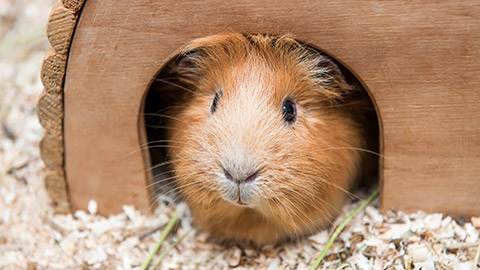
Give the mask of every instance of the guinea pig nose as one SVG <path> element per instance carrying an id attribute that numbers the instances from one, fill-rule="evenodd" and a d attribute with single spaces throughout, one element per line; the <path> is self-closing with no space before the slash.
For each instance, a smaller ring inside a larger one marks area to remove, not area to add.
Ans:
<path id="1" fill-rule="evenodd" d="M 239 184 L 240 183 L 244 183 L 251 182 L 255 180 L 258 174 L 258 172 L 253 173 L 246 177 L 233 177 L 232 174 L 225 169 L 224 168 L 224 173 L 226 178 L 231 181 Z"/>
<path id="2" fill-rule="evenodd" d="M 257 176 L 257 172 L 254 173 L 245 178 L 244 182 L 251 182 L 255 180 Z"/>
<path id="3" fill-rule="evenodd" d="M 233 177 L 232 176 L 228 171 L 224 169 L 224 174 L 228 180 L 233 181 L 234 181 Z"/>

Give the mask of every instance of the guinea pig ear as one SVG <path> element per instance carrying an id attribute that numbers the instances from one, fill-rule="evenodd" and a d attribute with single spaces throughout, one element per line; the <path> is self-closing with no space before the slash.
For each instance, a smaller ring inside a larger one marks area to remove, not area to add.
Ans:
<path id="1" fill-rule="evenodd" d="M 173 70 L 177 73 L 181 74 L 182 75 L 199 75 L 198 72 L 198 66 L 197 61 L 200 56 L 201 58 L 201 52 L 198 50 L 190 50 L 179 55 L 175 58 Z"/>
<path id="2" fill-rule="evenodd" d="M 315 57 L 316 69 L 317 67 L 315 77 L 319 78 L 323 78 L 328 77 L 328 79 L 333 79 L 333 81 L 337 83 L 341 88 L 348 85 L 347 81 L 343 74 L 341 70 L 333 60 L 327 56 L 317 52 Z"/>

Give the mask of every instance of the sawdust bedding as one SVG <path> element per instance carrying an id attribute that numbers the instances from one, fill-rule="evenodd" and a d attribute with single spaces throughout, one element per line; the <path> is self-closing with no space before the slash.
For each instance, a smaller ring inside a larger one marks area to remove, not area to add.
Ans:
<path id="1" fill-rule="evenodd" d="M 96 202 L 90 201 L 87 212 L 80 211 L 66 215 L 55 215 L 48 206 L 48 199 L 42 181 L 44 166 L 39 158 L 38 143 L 43 133 L 35 114 L 35 103 L 42 88 L 39 78 L 40 64 L 48 46 L 43 34 L 46 20 L 54 0 L 0 0 L 0 142 L 0 269 L 138 269 L 160 236 L 161 231 L 175 211 L 174 207 L 162 204 L 151 215 L 143 215 L 130 206 L 123 206 L 123 213 L 106 218 L 96 215 Z M 378 201 L 374 203 L 353 219 L 334 243 L 320 269 L 476 269 L 474 259 L 478 248 L 480 224 L 478 217 L 471 220 L 456 220 L 448 216 L 420 212 L 408 215 L 398 212 L 390 211 L 382 215 L 378 210 Z M 193 229 L 162 262 L 160 269 L 307 269 L 325 245 L 331 232 L 326 230 L 294 243 L 264 247 L 260 249 L 232 244 L 221 245 L 212 240 L 203 232 Z M 166 246 L 185 234 L 192 225 L 191 215 L 183 204 L 174 206 L 184 213 L 176 229 L 167 239 Z M 344 216 L 352 211 L 360 203 L 351 201 L 343 210 Z"/>

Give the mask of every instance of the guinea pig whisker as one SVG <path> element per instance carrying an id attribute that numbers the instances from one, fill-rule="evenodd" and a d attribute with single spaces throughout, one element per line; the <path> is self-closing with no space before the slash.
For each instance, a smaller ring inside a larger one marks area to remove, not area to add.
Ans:
<path id="1" fill-rule="evenodd" d="M 144 187 L 142 187 L 142 191 L 143 190 L 146 188 L 148 188 L 162 182 L 174 179 L 179 176 L 187 176 L 195 174 L 193 173 L 185 174 L 174 176 L 174 175 L 163 178 L 159 180 L 155 180 L 155 178 L 161 175 L 173 173 L 175 171 L 174 170 L 170 170 L 157 174 L 156 174 L 151 177 L 149 177 L 145 180 L 150 183 Z M 142 180 L 143 182 L 143 179 Z"/>
<path id="2" fill-rule="evenodd" d="M 300 210 L 294 203 L 285 197 L 282 197 L 282 200 L 276 195 L 271 191 L 270 192 L 274 195 L 275 199 L 275 200 L 272 201 L 279 209 L 284 210 L 280 213 L 285 213 L 289 216 L 289 220 L 297 220 L 304 224 L 308 228 L 309 232 L 309 233 L 313 233 L 313 229 L 308 225 L 312 225 L 317 229 L 318 229 L 316 224 L 307 215 L 301 211 Z M 296 222 L 295 222 L 291 225 L 296 238 L 297 238 L 297 243 L 300 239 L 300 236 L 298 232 L 298 228 L 296 224 Z M 303 215 L 310 221 L 308 222 L 300 217 L 298 213 L 303 213 Z M 272 213 L 276 211 L 272 209 Z M 291 215 L 295 215 L 296 219 Z"/>
<path id="3" fill-rule="evenodd" d="M 315 224 L 311 218 L 304 213 L 304 211 L 301 211 L 301 210 L 296 203 L 295 205 L 289 198 L 289 196 L 283 196 L 282 199 L 286 200 L 289 204 L 294 211 L 293 212 L 298 218 L 301 221 L 308 227 L 309 224 Z M 290 191 L 294 191 L 295 195 L 296 194 L 295 198 L 301 198 L 305 197 L 303 196 L 299 193 L 291 189 Z M 310 223 L 308 223 L 297 214 L 298 213 L 303 213 L 304 216 L 308 219 Z M 308 202 L 307 202 L 306 206 L 311 206 L 314 205 Z M 303 204 L 305 205 L 305 200 Z"/>
<path id="4" fill-rule="evenodd" d="M 188 173 L 190 174 L 186 174 L 176 175 L 168 177 L 156 181 L 152 180 L 159 175 L 155 175 L 154 177 L 149 178 L 149 180 L 153 183 L 151 183 L 146 187 L 154 186 L 164 182 L 167 181 L 177 178 L 182 177 L 188 177 L 194 175 L 194 173 Z M 166 185 L 171 184 L 169 183 L 163 183 Z"/>
<path id="5" fill-rule="evenodd" d="M 345 103 L 335 104 L 325 107 L 324 107 L 321 109 L 326 108 L 337 108 L 346 107 L 358 104 L 362 104 L 364 102 L 362 101 L 353 101 L 351 102 Z"/>
<path id="6" fill-rule="evenodd" d="M 335 206 L 328 202 L 329 201 L 323 198 L 317 197 L 315 198 L 321 202 L 321 203 L 319 206 L 323 209 L 321 209 L 316 206 L 318 204 L 313 204 L 312 206 L 316 209 L 324 213 L 325 213 L 326 216 L 328 216 L 329 220 L 333 219 L 336 215 L 332 213 L 336 213 L 337 215 L 341 214 L 341 209 L 336 208 Z M 326 208 L 328 207 L 329 209 Z"/>
<path id="7" fill-rule="evenodd" d="M 207 195 L 207 193 L 203 193 L 203 195 L 201 196 L 196 197 L 193 201 L 202 201 Z M 173 194 L 169 195 L 165 200 L 171 198 L 180 193 L 180 191 L 178 191 Z M 195 186 L 189 186 L 183 191 L 187 191 L 193 188 L 195 188 Z M 180 197 L 177 197 L 171 202 L 172 204 L 176 202 L 176 201 L 180 199 Z"/>
<path id="8" fill-rule="evenodd" d="M 330 147 L 326 148 L 322 148 L 318 150 L 353 150 L 367 153 L 372 154 L 387 160 L 398 164 L 396 161 L 390 158 L 388 158 L 384 155 L 381 154 L 377 152 L 366 149 L 353 147 Z"/>
<path id="9" fill-rule="evenodd" d="M 168 177 L 164 179 L 158 180 L 160 181 L 156 181 L 146 186 L 148 187 L 155 186 L 155 191 L 161 190 L 163 188 L 171 184 L 171 182 L 164 183 L 167 181 L 178 178 L 183 177 L 190 177 L 196 174 L 194 173 L 189 173 L 187 174 L 176 175 L 174 176 Z M 163 183 L 160 185 L 158 184 Z"/>
<path id="10" fill-rule="evenodd" d="M 170 115 L 158 113 L 143 113 L 144 116 L 153 116 L 158 117 L 165 118 L 177 121 L 188 125 L 189 123 L 176 117 Z"/>
<path id="11" fill-rule="evenodd" d="M 305 194 L 302 195 L 301 193 L 294 189 L 298 187 L 293 186 L 295 187 L 285 190 L 286 193 L 294 193 L 298 196 L 297 198 L 301 200 L 303 203 L 308 204 L 315 204 L 314 195 L 316 195 L 309 190 L 302 190 Z M 311 195 L 309 196 L 303 196 L 305 195 Z M 280 181 L 279 179 L 276 181 Z M 301 179 L 304 180 L 306 179 Z"/>
<path id="12" fill-rule="evenodd" d="M 294 193 L 296 199 L 300 199 L 300 203 L 301 203 L 305 206 L 312 207 L 312 206 L 321 212 L 329 213 L 327 214 L 331 216 L 330 211 L 328 211 L 324 206 L 328 206 L 335 211 L 335 212 L 340 213 L 340 211 L 323 198 L 319 197 L 313 192 L 309 189 L 303 189 L 300 191 L 298 191 L 294 189 L 289 189 L 284 191 L 287 193 Z M 301 180 L 305 181 L 307 181 L 315 185 L 318 183 L 312 178 L 318 178 L 318 176 L 314 175 L 310 176 L 309 175 L 304 179 Z M 315 205 L 317 205 L 315 200 L 319 200 L 322 202 L 321 207 L 324 209 L 320 209 Z M 284 196 L 287 198 L 290 196 Z"/>
<path id="13" fill-rule="evenodd" d="M 266 195 L 272 196 L 273 197 L 269 199 L 266 204 L 263 205 L 267 206 L 261 209 L 267 212 L 265 215 L 268 216 L 278 216 L 278 213 L 282 213 L 286 212 L 287 214 L 288 220 L 292 220 L 293 218 L 289 212 L 287 211 L 280 212 L 276 211 L 279 209 L 281 210 L 284 208 L 280 203 L 278 196 L 271 190 L 267 188 L 263 190 Z M 274 222 L 276 238 L 278 238 L 278 224 Z M 299 238 L 298 233 L 297 235 L 296 234 L 298 240 Z"/>
<path id="14" fill-rule="evenodd" d="M 147 185 L 141 188 L 134 192 L 128 197 L 125 200 L 124 198 L 124 202 L 122 205 L 126 204 L 130 200 L 141 192 L 154 186 L 161 182 L 167 181 L 175 178 L 175 176 L 171 176 L 173 177 L 166 178 L 159 181 L 154 182 Z M 180 176 L 187 176 L 194 175 L 194 173 L 190 173 L 192 174 L 185 174 Z M 160 187 L 161 188 L 156 188 L 152 193 L 157 191 L 158 190 L 162 188 Z M 163 187 L 168 185 L 166 184 L 165 184 L 161 186 Z M 153 194 L 148 194 L 151 195 Z M 151 178 L 150 180 L 152 180 Z"/>
<path id="15" fill-rule="evenodd" d="M 155 111 L 158 113 L 168 111 L 174 108 L 181 108 L 184 106 L 182 105 L 173 105 L 165 107 L 164 107 L 159 110 Z M 141 112 L 140 115 L 145 115 L 145 113 Z"/>
<path id="16" fill-rule="evenodd" d="M 273 198 L 273 200 L 269 200 L 275 204 L 275 206 L 281 209 L 286 210 L 285 208 L 286 206 L 282 204 L 282 201 L 274 191 L 270 189 L 267 189 L 265 190 L 267 194 L 272 196 Z M 290 211 L 283 211 L 287 213 L 289 220 L 292 220 L 293 218 Z M 272 214 L 279 213 L 273 209 L 272 208 Z M 281 213 L 283 213 L 282 211 Z"/>
<path id="17" fill-rule="evenodd" d="M 179 84 L 174 83 L 164 79 L 159 78 L 155 78 L 155 81 L 158 81 L 178 88 L 186 91 L 190 93 L 195 94 L 195 92 L 190 89 L 187 88 Z"/>
<path id="18" fill-rule="evenodd" d="M 140 145 L 140 147 L 146 146 L 150 144 L 157 143 L 182 143 L 182 142 L 175 140 L 168 139 L 170 140 L 161 139 L 163 140 L 157 140 L 149 141 Z"/>
<path id="19" fill-rule="evenodd" d="M 303 180 L 305 181 L 309 181 L 313 184 L 318 183 L 315 181 L 319 181 L 324 184 L 331 186 L 340 190 L 343 192 L 352 199 L 357 199 L 355 200 L 363 201 L 363 199 L 355 194 L 333 183 L 323 179 L 317 177 L 319 176 L 313 173 L 303 172 L 298 171 L 295 173 L 306 176 L 307 177 Z M 330 206 L 333 210 L 339 214 L 341 214 L 341 210 L 336 208 L 321 198 L 316 197 L 316 199 L 319 199 L 323 201 L 326 205 Z"/>
<path id="20" fill-rule="evenodd" d="M 314 232 L 319 230 L 319 228 L 317 224 L 305 213 L 301 211 L 296 207 L 295 206 L 291 201 L 287 199 L 287 200 L 291 206 L 292 205 L 294 209 L 291 211 L 294 211 L 296 217 L 299 222 L 306 226 L 303 227 L 307 229 L 309 234 L 311 234 Z M 295 231 L 298 231 L 297 225 L 295 223 Z M 304 217 L 306 218 L 302 218 L 302 216 Z"/>
<path id="21" fill-rule="evenodd" d="M 278 224 L 274 222 L 273 225 L 274 223 L 275 234 L 275 238 L 278 239 L 279 231 Z M 267 203 L 268 208 L 271 213 L 274 213 L 274 209 L 272 208 L 270 204 Z M 275 204 L 277 203 L 275 202 L 274 202 Z M 297 236 L 298 238 L 298 235 Z"/>
<path id="22" fill-rule="evenodd" d="M 134 153 L 128 153 L 131 154 L 144 150 L 150 149 L 163 148 L 178 149 L 182 149 L 182 147 L 180 146 L 176 146 L 165 144 L 166 145 L 160 144 L 156 144 L 158 145 L 149 145 L 138 149 L 134 151 L 132 152 Z"/>
<path id="23" fill-rule="evenodd" d="M 149 149 L 152 145 L 150 144 L 163 143 L 175 143 L 179 144 L 183 143 L 178 141 L 172 140 L 153 140 L 155 141 L 151 141 L 141 144 L 137 149 L 136 147 L 137 152 L 139 150 Z"/>
<path id="24" fill-rule="evenodd" d="M 309 217 L 305 211 L 300 211 L 299 207 L 295 207 L 296 209 L 295 213 L 299 213 L 303 215 L 307 220 L 303 219 L 299 217 L 300 221 L 304 224 L 307 229 L 309 234 L 313 234 L 313 233 L 322 229 L 322 225 L 317 223 Z M 312 207 L 319 211 L 319 212 L 322 216 L 327 217 L 330 223 L 332 223 L 333 217 L 326 209 L 323 205 L 321 205 L 323 209 L 319 209 L 315 204 L 313 205 L 305 205 L 305 207 Z M 295 205 L 294 203 L 287 198 L 286 200 L 293 206 Z"/>
<path id="25" fill-rule="evenodd" d="M 170 145 L 166 144 L 168 145 L 163 145 L 157 144 L 159 145 L 152 145 L 146 146 L 135 151 L 137 152 L 143 150 L 157 148 L 172 148 L 183 149 L 179 146 L 174 146 Z"/>
<path id="26" fill-rule="evenodd" d="M 341 214 L 341 211 L 329 203 L 329 202 L 322 198 L 317 198 L 321 203 L 320 205 L 316 204 L 309 205 L 319 211 L 320 214 L 327 219 L 329 223 L 330 223 L 334 222 L 332 221 L 335 217 L 335 215 L 331 213 L 332 212 L 327 209 L 327 206 L 335 212 L 337 212 L 337 214 Z"/>
<path id="27" fill-rule="evenodd" d="M 181 158 L 176 158 L 178 159 L 170 159 L 166 161 L 160 162 L 150 167 L 143 172 L 147 172 L 152 171 L 155 169 L 161 168 L 161 167 L 169 165 L 180 162 L 185 160 Z"/>
<path id="28" fill-rule="evenodd" d="M 164 166 L 172 164 L 177 162 L 181 160 L 179 159 L 175 159 L 177 160 L 171 160 L 159 163 L 143 171 L 146 172 L 153 171 L 155 169 L 160 168 Z M 173 172 L 173 170 L 169 170 L 168 172 L 163 172 L 156 175 L 160 175 L 168 173 Z"/>
<path id="29" fill-rule="evenodd" d="M 157 198 L 156 202 L 165 202 L 169 200 L 170 200 L 176 196 L 180 194 L 180 190 L 176 190 L 175 192 L 171 193 L 172 189 L 171 191 L 164 193 L 166 194 L 161 194 L 163 198 L 160 201 L 158 197 Z M 172 199 L 174 200 L 170 202 L 171 204 L 176 203 L 177 199 L 181 198 L 180 197 L 176 197 L 178 198 Z M 193 184 L 192 186 L 186 187 L 185 191 L 195 187 Z M 171 194 L 168 194 L 169 193 Z"/>
<path id="30" fill-rule="evenodd" d="M 275 195 L 276 198 L 280 209 L 283 210 L 281 213 L 285 213 L 286 212 L 290 218 L 289 220 L 293 221 L 294 219 L 294 218 L 291 213 L 295 213 L 281 200 Z M 296 227 L 295 224 L 289 224 L 294 228 L 292 228 L 298 242 L 300 239 L 300 235 L 299 235 Z"/>
<path id="31" fill-rule="evenodd" d="M 331 186 L 340 190 L 352 198 L 358 199 L 360 200 L 361 198 L 349 191 L 344 188 L 340 187 L 340 186 L 329 181 L 318 177 L 318 173 L 317 175 L 313 173 L 301 171 L 296 170 L 292 169 L 297 175 L 301 175 L 305 176 L 305 180 L 307 180 L 310 182 L 314 183 L 314 184 L 318 182 Z"/>
<path id="32" fill-rule="evenodd" d="M 181 147 L 177 146 L 175 147 L 171 145 L 157 145 L 153 146 L 139 147 L 134 150 L 133 150 L 118 158 L 118 160 L 122 160 L 122 159 L 126 158 L 131 155 L 141 151 L 144 150 L 154 148 L 180 148 L 181 150 Z"/>
<path id="33" fill-rule="evenodd" d="M 161 125 L 157 125 L 149 124 L 145 126 L 147 127 L 155 129 L 163 129 L 174 130 L 178 130 L 176 131 L 180 130 L 180 129 L 172 127 Z"/>
<path id="34" fill-rule="evenodd" d="M 187 161 L 190 161 L 201 164 L 201 161 L 200 161 L 189 156 L 181 156 L 178 152 L 177 154 L 176 151 L 174 156 L 179 156 L 181 160 L 185 161 L 189 160 Z M 174 151 L 173 149 L 172 151 Z"/>
<path id="35" fill-rule="evenodd" d="M 194 181 L 194 182 L 179 186 L 171 190 L 164 194 L 167 195 L 169 193 L 173 192 L 174 191 L 182 189 L 186 187 L 198 184 L 204 182 L 204 180 L 197 180 L 199 181 Z"/>
<path id="36" fill-rule="evenodd" d="M 180 200 L 180 196 L 178 196 L 180 193 L 179 191 L 173 193 L 168 196 L 162 196 L 163 198 L 161 199 L 157 197 L 156 203 L 165 202 L 171 200 L 173 198 L 173 200 L 168 204 L 173 204 L 177 203 L 177 200 Z M 174 198 L 176 195 L 178 197 Z"/>
<path id="37" fill-rule="evenodd" d="M 207 190 L 203 190 L 206 192 L 202 192 L 201 196 L 197 196 L 191 200 L 191 203 L 196 203 L 204 201 L 205 198 L 210 195 L 207 188 Z M 211 187 L 214 185 L 207 185 L 207 187 Z M 190 188 L 194 187 L 192 186 L 193 187 L 188 187 Z"/>
<path id="38" fill-rule="evenodd" d="M 163 76 L 155 78 L 154 80 L 162 79 L 165 80 L 176 80 L 180 79 L 178 77 L 178 75 L 176 76 Z"/>

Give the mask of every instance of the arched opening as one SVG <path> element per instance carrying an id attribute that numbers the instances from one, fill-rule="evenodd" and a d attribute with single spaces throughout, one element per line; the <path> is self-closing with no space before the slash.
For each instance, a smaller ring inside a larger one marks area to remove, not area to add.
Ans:
<path id="1" fill-rule="evenodd" d="M 172 70 L 176 63 L 177 56 L 174 56 L 163 66 L 154 78 L 145 98 L 143 118 L 148 146 L 145 154 L 147 162 L 146 167 L 150 168 L 152 188 L 160 198 L 168 202 L 175 198 L 177 192 L 171 192 L 175 186 L 167 152 L 169 141 L 173 139 L 168 137 L 168 127 L 164 125 L 168 120 L 175 116 L 165 114 L 168 110 L 177 106 L 182 106 L 182 96 L 185 91 L 189 91 L 174 75 L 172 78 Z M 380 152 L 382 143 L 376 107 L 372 97 L 360 79 L 343 63 L 324 50 L 318 48 L 312 45 L 298 41 L 304 46 L 306 46 L 328 57 L 340 71 L 345 81 L 354 88 L 359 90 L 354 93 L 364 101 L 361 112 L 366 120 L 363 124 L 365 129 L 364 136 L 368 137 L 371 143 L 367 149 L 356 149 L 362 152 L 367 160 L 366 164 L 373 169 L 365 174 L 359 182 L 357 186 L 363 187 L 378 184 L 381 165 L 378 157 Z M 347 107 L 352 104 L 346 104 Z"/>

